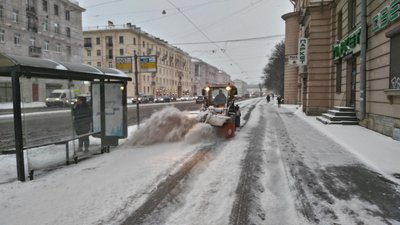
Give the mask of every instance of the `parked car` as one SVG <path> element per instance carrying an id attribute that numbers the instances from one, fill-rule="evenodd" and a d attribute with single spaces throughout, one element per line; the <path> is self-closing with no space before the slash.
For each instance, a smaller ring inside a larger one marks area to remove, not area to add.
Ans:
<path id="1" fill-rule="evenodd" d="M 170 102 L 171 100 L 171 98 L 167 96 L 160 96 L 156 98 L 155 102 L 159 103 L 166 102 Z"/>
<path id="2" fill-rule="evenodd" d="M 132 98 L 132 103 L 136 104 L 137 100 L 140 102 L 138 103 L 147 103 L 154 102 L 155 100 L 153 95 L 139 95 L 138 99 L 137 97 L 136 96 Z"/>
<path id="3" fill-rule="evenodd" d="M 67 89 L 56 89 L 51 92 L 51 94 L 45 99 L 46 105 L 47 107 L 56 106 L 62 106 L 64 107 L 73 105 L 73 102 L 77 100 L 76 99 L 74 91 Z"/>
<path id="4" fill-rule="evenodd" d="M 190 96 L 182 96 L 181 99 L 181 101 L 188 101 L 192 100 L 192 97 Z"/>
<path id="5" fill-rule="evenodd" d="M 196 104 L 202 104 L 204 101 L 204 96 L 200 95 L 201 96 L 197 96 L 196 99 Z"/>

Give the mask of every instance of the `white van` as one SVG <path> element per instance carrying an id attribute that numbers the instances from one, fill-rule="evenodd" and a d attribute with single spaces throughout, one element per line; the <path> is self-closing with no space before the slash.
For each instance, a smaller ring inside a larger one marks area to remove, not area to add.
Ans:
<path id="1" fill-rule="evenodd" d="M 73 90 L 65 89 L 56 89 L 51 92 L 51 94 L 46 99 L 46 105 L 47 107 L 56 106 L 63 106 L 63 107 L 67 106 L 71 106 L 76 100 L 75 94 Z"/>

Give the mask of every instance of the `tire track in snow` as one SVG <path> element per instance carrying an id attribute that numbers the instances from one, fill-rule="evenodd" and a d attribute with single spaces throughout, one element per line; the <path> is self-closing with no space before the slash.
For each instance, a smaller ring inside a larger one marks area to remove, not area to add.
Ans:
<path id="1" fill-rule="evenodd" d="M 248 137 L 249 146 L 246 151 L 246 155 L 243 162 L 242 169 L 238 186 L 236 190 L 236 194 L 237 196 L 231 211 L 230 224 L 238 225 L 239 224 L 249 224 L 250 215 L 255 207 L 256 203 L 256 196 L 255 192 L 259 191 L 260 186 L 258 183 L 258 178 L 261 173 L 261 164 L 263 164 L 263 143 L 265 134 L 266 126 L 266 120 L 262 112 L 260 115 L 258 126 L 254 127 L 249 133 L 256 134 Z M 261 210 L 258 215 L 263 219 L 265 214 Z M 262 107 L 259 109 L 262 110 Z"/>
<path id="2" fill-rule="evenodd" d="M 177 172 L 169 176 L 154 189 L 150 194 L 147 200 L 129 216 L 124 220 L 123 225 L 152 224 L 162 224 L 164 220 L 168 217 L 168 211 L 162 209 L 178 206 L 173 206 L 180 204 L 178 200 L 179 196 L 186 185 L 186 181 L 189 177 L 190 172 L 195 166 L 204 161 L 214 157 L 208 157 L 211 153 L 213 154 L 218 153 L 219 149 L 223 149 L 223 147 L 227 142 L 223 141 L 218 143 L 216 142 L 210 144 L 197 151 L 194 155 L 189 158 L 185 162 Z M 246 122 L 241 127 L 245 126 L 251 114 L 255 107 L 255 104 L 250 106 L 245 116 Z M 244 108 L 249 106 L 247 104 Z"/>

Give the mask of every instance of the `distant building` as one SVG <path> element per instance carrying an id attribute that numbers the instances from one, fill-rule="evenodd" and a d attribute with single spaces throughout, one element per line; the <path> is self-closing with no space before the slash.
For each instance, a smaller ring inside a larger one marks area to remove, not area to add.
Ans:
<path id="1" fill-rule="evenodd" d="M 0 52 L 2 53 L 20 56 L 44 58 L 62 62 L 82 62 L 82 45 L 83 41 L 82 30 L 82 13 L 86 10 L 79 6 L 77 1 L 59 0 L 14 0 L 10 1 L 0 1 Z M 21 85 L 22 93 L 22 102 L 40 101 L 44 101 L 51 91 L 55 89 L 67 88 L 72 86 L 78 89 L 83 89 L 82 82 L 71 82 L 46 79 L 22 79 Z M 11 79 L 2 77 L 0 80 L 0 102 L 8 102 L 12 100 L 11 87 Z"/>
<path id="2" fill-rule="evenodd" d="M 193 81 L 193 89 L 194 95 L 201 95 L 202 92 L 201 92 L 203 88 L 210 84 L 227 84 L 231 82 L 230 76 L 226 72 L 222 71 L 215 67 L 201 60 L 196 58 L 192 58 L 192 70 L 193 78 L 192 83 Z"/>
<path id="3" fill-rule="evenodd" d="M 246 95 L 244 94 L 248 94 L 248 90 L 247 89 L 248 85 L 245 81 L 237 79 L 235 80 L 233 80 L 233 84 L 237 87 L 238 93 L 237 95 L 242 97 Z"/>
<path id="4" fill-rule="evenodd" d="M 83 32 L 84 40 L 83 58 L 85 63 L 96 66 L 109 67 L 116 67 L 116 57 L 133 57 L 135 53 L 139 56 L 148 56 L 153 55 L 157 56 L 157 72 L 153 73 L 139 73 L 138 82 L 138 90 L 139 94 L 159 96 L 164 95 L 178 97 L 192 94 L 191 59 L 189 54 L 159 38 L 153 36 L 145 32 L 138 27 L 129 23 L 119 26 L 114 25 L 110 20 L 108 26 L 102 27 L 88 28 Z M 135 96 L 135 86 L 134 67 L 130 73 L 126 71 L 128 75 L 132 77 L 133 83 L 129 84 L 127 90 L 129 96 Z"/>

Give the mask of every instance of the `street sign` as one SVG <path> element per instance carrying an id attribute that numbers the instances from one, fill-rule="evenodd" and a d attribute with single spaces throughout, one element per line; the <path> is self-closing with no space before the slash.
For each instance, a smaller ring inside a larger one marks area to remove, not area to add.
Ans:
<path id="1" fill-rule="evenodd" d="M 124 72 L 131 73 L 132 73 L 132 63 L 133 61 L 131 56 L 117 56 L 119 57 L 115 57 L 116 63 L 116 68 Z"/>
<path id="2" fill-rule="evenodd" d="M 157 72 L 157 56 L 153 55 L 155 56 L 139 56 L 139 62 L 140 72 L 143 73 L 153 73 Z"/>
<path id="3" fill-rule="evenodd" d="M 291 65 L 296 66 L 298 62 L 298 55 L 289 55 L 288 58 L 288 64 Z"/>
<path id="4" fill-rule="evenodd" d="M 298 65 L 307 65 L 308 46 L 308 39 L 306 38 L 299 38 L 298 57 Z"/>

